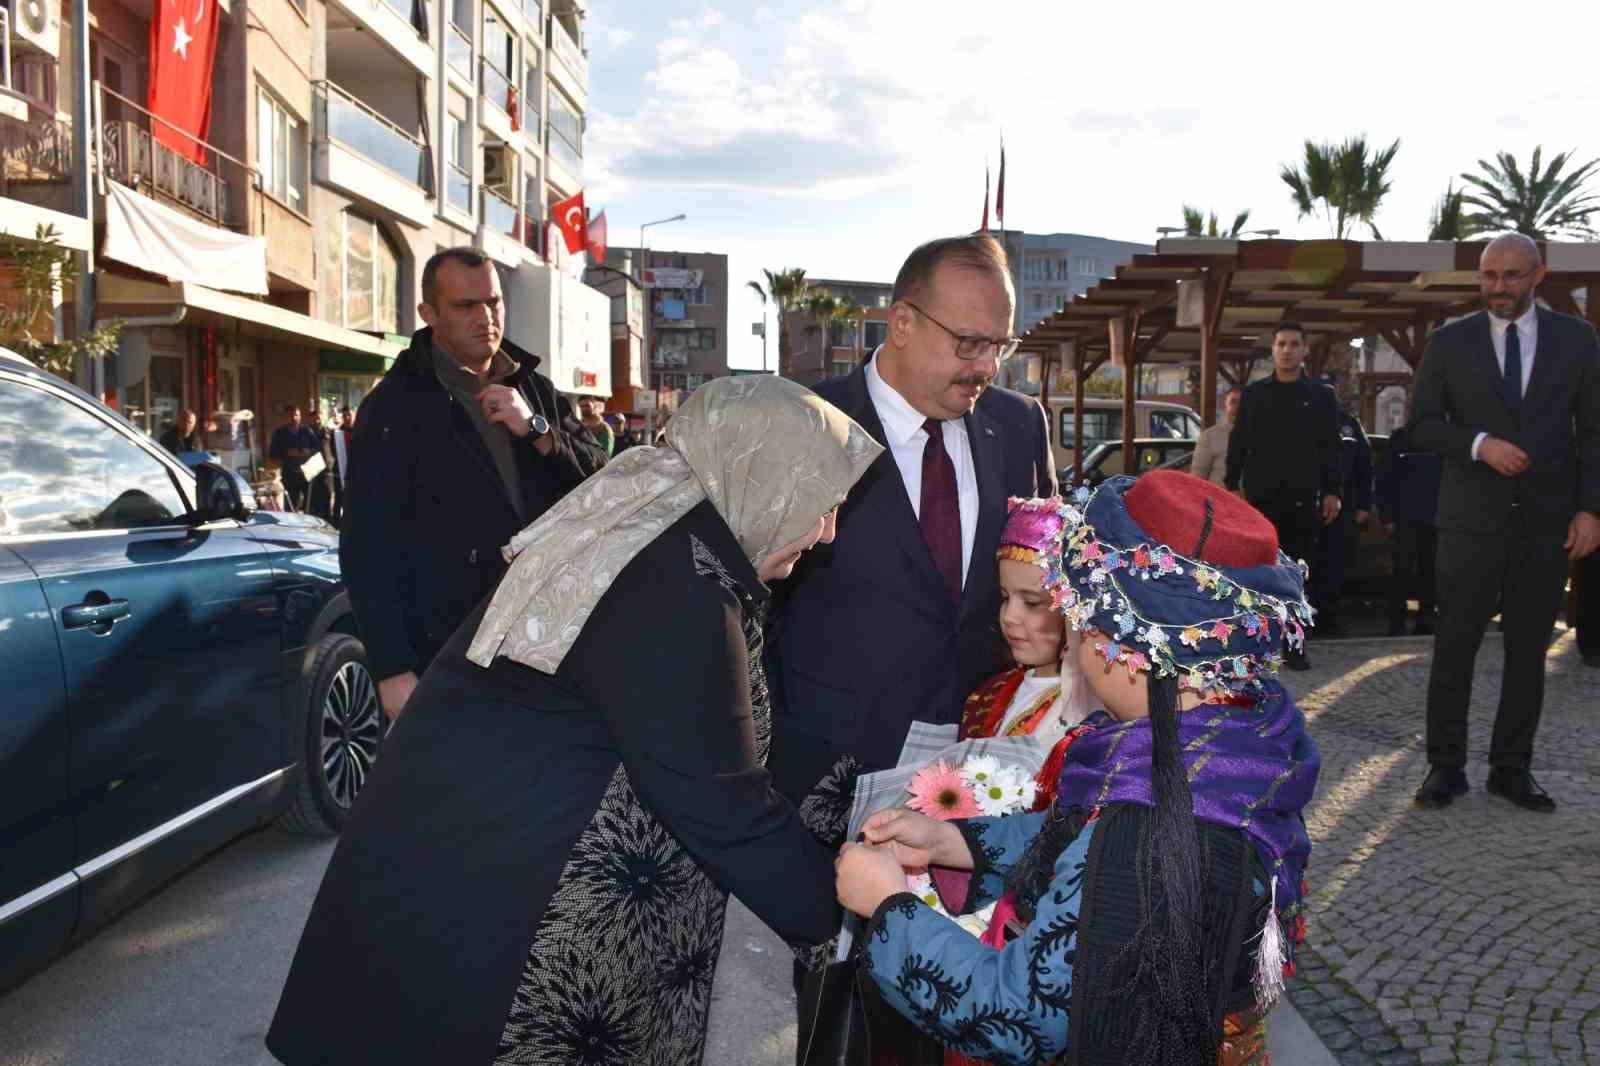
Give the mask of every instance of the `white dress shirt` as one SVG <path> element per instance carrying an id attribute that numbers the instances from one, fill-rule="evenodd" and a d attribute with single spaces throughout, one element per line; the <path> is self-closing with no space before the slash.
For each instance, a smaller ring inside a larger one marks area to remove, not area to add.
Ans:
<path id="1" fill-rule="evenodd" d="M 898 468 L 913 510 L 920 520 L 922 457 L 929 437 L 923 427 L 927 419 L 880 376 L 877 360 L 881 346 L 874 353 L 865 370 L 867 392 L 884 429 L 887 445 Z M 961 534 L 963 587 L 971 563 L 978 517 L 979 497 L 974 462 L 964 419 L 941 421 L 944 447 L 955 467 Z"/>
<path id="2" fill-rule="evenodd" d="M 1531 376 L 1537 348 L 1537 302 L 1531 302 L 1528 310 L 1515 321 L 1518 333 L 1522 372 L 1520 388 L 1521 395 L 1525 395 Z M 1505 366 L 1506 339 L 1511 320 L 1503 319 L 1491 313 L 1488 316 L 1493 349 L 1497 365 L 1503 378 Z M 1471 457 L 1477 461 L 1481 443 L 1489 434 L 1481 431 L 1475 438 L 1471 447 Z"/>

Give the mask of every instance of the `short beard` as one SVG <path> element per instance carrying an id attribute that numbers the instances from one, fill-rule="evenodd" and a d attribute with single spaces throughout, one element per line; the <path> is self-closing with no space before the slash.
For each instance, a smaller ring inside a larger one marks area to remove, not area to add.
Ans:
<path id="1" fill-rule="evenodd" d="M 952 385 L 985 388 L 991 385 L 994 379 L 981 374 L 974 373 L 960 376 L 952 381 Z"/>

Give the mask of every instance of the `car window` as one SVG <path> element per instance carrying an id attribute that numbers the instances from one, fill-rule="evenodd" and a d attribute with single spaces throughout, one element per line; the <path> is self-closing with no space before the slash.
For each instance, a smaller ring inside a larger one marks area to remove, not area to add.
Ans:
<path id="1" fill-rule="evenodd" d="M 1100 444 L 1122 438 L 1122 416 L 1121 411 L 1085 410 L 1083 419 L 1084 441 L 1083 450 L 1087 452 Z M 1074 432 L 1074 412 L 1072 408 L 1064 408 L 1060 414 L 1060 439 L 1064 448 L 1071 449 L 1076 448 Z"/>
<path id="2" fill-rule="evenodd" d="M 1185 413 L 1161 410 L 1155 410 L 1150 413 L 1150 436 L 1163 438 L 1184 439 L 1191 435 L 1187 425 L 1188 417 Z"/>
<path id="3" fill-rule="evenodd" d="M 0 535 L 24 535 L 165 525 L 180 521 L 187 509 L 170 472 L 162 463 L 105 420 L 51 392 L 18 381 L 0 378 Z"/>

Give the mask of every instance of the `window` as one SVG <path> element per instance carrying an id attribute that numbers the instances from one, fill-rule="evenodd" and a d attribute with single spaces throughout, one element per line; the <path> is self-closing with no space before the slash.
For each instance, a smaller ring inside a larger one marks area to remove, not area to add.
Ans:
<path id="1" fill-rule="evenodd" d="M 1190 436 L 1189 427 L 1190 419 L 1185 413 L 1157 410 L 1150 413 L 1150 436 L 1177 439 L 1184 439 Z"/>
<path id="2" fill-rule="evenodd" d="M 257 163 L 265 192 L 297 211 L 305 213 L 305 190 L 307 155 L 306 131 L 303 123 L 289 113 L 278 100 L 262 87 L 257 90 Z"/>
<path id="3" fill-rule="evenodd" d="M 506 19 L 491 6 L 485 4 L 482 48 L 485 61 L 509 79 L 515 69 L 515 40 Z"/>
<path id="4" fill-rule="evenodd" d="M 717 337 L 715 329 L 707 328 L 698 330 L 698 347 L 702 350 L 715 350 L 717 346 Z"/>
<path id="5" fill-rule="evenodd" d="M 690 305 L 709 305 L 713 303 L 713 288 L 703 285 L 699 288 L 683 290 L 686 303 Z"/>
<path id="6" fill-rule="evenodd" d="M 847 376 L 854 370 L 854 363 L 847 361 L 835 361 L 831 363 L 831 373 L 833 377 L 842 377 Z"/>
<path id="7" fill-rule="evenodd" d="M 446 201 L 460 210 L 471 213 L 472 208 L 472 178 L 469 157 L 471 131 L 467 121 L 468 103 L 462 95 L 452 90 L 449 95 L 448 110 L 445 119 L 446 183 Z"/>
<path id="8" fill-rule="evenodd" d="M 18 382 L 0 380 L 0 535 L 23 535 L 170 525 L 180 520 L 188 509 L 168 468 L 127 435 L 89 411 L 47 391 Z"/>
<path id="9" fill-rule="evenodd" d="M 1073 258 L 1073 269 L 1075 273 L 1084 275 L 1099 276 L 1101 272 L 1100 261 L 1097 257 L 1081 256 Z"/>
<path id="10" fill-rule="evenodd" d="M 888 323 L 884 321 L 867 320 L 863 324 L 864 342 L 864 349 L 869 352 L 874 350 L 886 340 L 887 335 Z"/>
<path id="11" fill-rule="evenodd" d="M 521 125 L 527 136 L 537 140 L 540 128 L 540 116 L 542 104 L 541 95 L 542 81 L 539 70 L 537 49 L 529 48 L 526 52 L 524 87 L 520 104 L 522 110 Z"/>
<path id="12" fill-rule="evenodd" d="M 581 112 L 565 93 L 553 84 L 549 88 L 547 104 L 549 113 L 547 148 L 551 155 L 564 164 L 573 168 L 580 168 L 582 161 L 582 139 L 583 123 Z"/>
<path id="13" fill-rule="evenodd" d="M 323 274 L 328 280 L 323 291 L 328 320 L 348 328 L 389 333 L 398 333 L 399 285 L 399 254 L 396 245 L 374 220 L 348 210 L 338 216 L 329 228 L 328 244 L 330 268 Z"/>
<path id="14" fill-rule="evenodd" d="M 473 44 L 472 39 L 473 20 L 472 15 L 472 0 L 452 0 L 446 33 L 446 58 L 450 66 L 468 78 L 472 77 Z"/>
<path id="15" fill-rule="evenodd" d="M 1084 441 L 1083 451 L 1087 452 L 1102 443 L 1113 440 L 1120 440 L 1122 436 L 1122 416 L 1121 411 L 1085 410 L 1083 417 Z M 1065 406 L 1060 412 L 1060 428 L 1059 437 L 1062 448 L 1075 449 L 1074 426 L 1074 409 Z"/>
<path id="16" fill-rule="evenodd" d="M 58 89 L 58 65 L 56 60 L 32 54 L 19 54 L 13 49 L 12 86 L 17 92 L 42 106 L 43 110 L 54 112 L 57 103 Z M 108 116 L 114 103 L 113 98 L 107 97 Z"/>

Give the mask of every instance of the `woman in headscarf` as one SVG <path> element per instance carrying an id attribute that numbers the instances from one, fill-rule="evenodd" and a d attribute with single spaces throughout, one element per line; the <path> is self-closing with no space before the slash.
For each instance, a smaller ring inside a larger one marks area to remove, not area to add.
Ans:
<path id="1" fill-rule="evenodd" d="M 806 389 L 779 377 L 719 379 L 696 392 L 667 428 L 668 448 L 628 450 L 570 494 L 506 547 L 512 566 L 492 597 L 467 620 L 432 664 L 392 732 L 338 846 L 313 908 L 266 1043 L 290 1066 L 572 1064 L 699 1064 L 728 891 L 777 932 L 796 943 L 821 943 L 837 930 L 832 859 L 770 786 L 764 764 L 771 728 L 761 661 L 761 622 L 771 581 L 783 578 L 806 548 L 832 539 L 834 510 L 881 449 L 857 424 Z"/>

